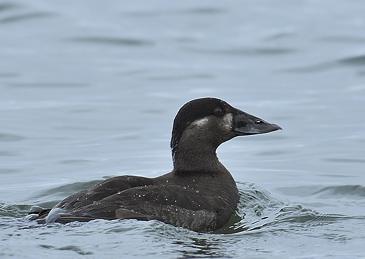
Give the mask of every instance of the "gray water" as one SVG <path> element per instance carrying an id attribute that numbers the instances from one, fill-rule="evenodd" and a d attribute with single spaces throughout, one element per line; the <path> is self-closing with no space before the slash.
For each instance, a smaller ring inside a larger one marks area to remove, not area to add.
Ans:
<path id="1" fill-rule="evenodd" d="M 0 257 L 33 258 L 74 258 L 84 256 L 90 258 L 190 258 L 194 257 L 239 258 L 365 258 L 365 34 L 365 2 L 353 0 L 209 1 L 88 1 L 7 0 L 0 3 Z M 219 157 L 237 181 L 241 196 L 237 219 L 222 233 L 197 233 L 158 222 L 118 221 L 99 220 L 83 223 L 38 225 L 23 218 L 32 205 L 51 206 L 68 195 L 107 177 L 126 174 L 154 177 L 171 170 L 169 143 L 172 121 L 179 107 L 188 100 L 204 96 L 219 97 L 239 108 L 282 126 L 284 130 L 265 135 L 237 138 L 219 147 Z"/>

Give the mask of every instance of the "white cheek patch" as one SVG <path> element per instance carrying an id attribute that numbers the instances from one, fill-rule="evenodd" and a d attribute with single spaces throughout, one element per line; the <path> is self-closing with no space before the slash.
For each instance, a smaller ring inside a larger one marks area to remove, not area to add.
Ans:
<path id="1" fill-rule="evenodd" d="M 208 122 L 210 120 L 206 117 L 204 117 L 204 118 L 196 120 L 190 124 L 192 125 L 190 126 L 195 126 L 200 128 L 205 126 Z"/>
<path id="2" fill-rule="evenodd" d="M 228 131 L 231 131 L 233 127 L 233 117 L 232 113 L 227 113 L 229 114 L 224 115 L 222 120 L 222 124 L 221 124 L 224 129 Z"/>

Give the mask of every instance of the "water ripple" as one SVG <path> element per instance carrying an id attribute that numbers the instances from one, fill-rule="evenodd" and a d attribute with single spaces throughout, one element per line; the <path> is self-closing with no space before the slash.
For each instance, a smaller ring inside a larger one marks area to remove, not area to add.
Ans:
<path id="1" fill-rule="evenodd" d="M 70 38 L 71 41 L 76 42 L 87 43 L 101 45 L 121 46 L 136 47 L 150 46 L 154 45 L 154 42 L 148 40 L 132 38 L 112 37 L 91 36 L 87 37 L 78 37 Z"/>
<path id="2" fill-rule="evenodd" d="M 349 57 L 341 59 L 340 58 L 337 62 L 340 64 L 348 65 L 349 66 L 365 66 L 365 55 L 356 55 L 358 56 Z"/>
<path id="3" fill-rule="evenodd" d="M 27 88 L 75 88 L 86 87 L 90 85 L 86 83 L 72 82 L 16 82 L 14 83 L 8 83 L 8 86 L 12 87 Z"/>
<path id="4" fill-rule="evenodd" d="M 0 202 L 0 217 L 21 217 L 26 216 L 31 206 L 29 205 L 11 205 L 3 203 Z"/>
<path id="5" fill-rule="evenodd" d="M 236 56 L 265 56 L 282 55 L 293 54 L 291 53 L 298 51 L 292 48 L 280 47 L 263 47 L 253 48 L 247 47 L 243 47 L 241 48 L 217 49 L 200 49 L 186 48 L 189 50 L 193 52 L 203 53 L 208 54 L 229 55 Z"/>
<path id="6" fill-rule="evenodd" d="M 278 31 L 280 32 L 276 32 L 272 33 L 264 38 L 266 41 L 270 42 L 274 40 L 280 40 L 290 38 L 295 36 L 295 33 L 291 31 Z"/>
<path id="7" fill-rule="evenodd" d="M 361 67 L 365 66 L 365 55 L 356 55 L 358 56 L 353 56 L 349 57 L 341 58 L 331 61 L 322 62 L 310 65 L 300 67 L 296 67 L 283 70 L 283 71 L 287 72 L 302 73 L 309 73 L 326 71 L 339 67 Z"/>
<path id="8" fill-rule="evenodd" d="M 12 142 L 21 141 L 25 139 L 25 137 L 19 135 L 7 133 L 0 133 L 0 142 Z"/>
<path id="9" fill-rule="evenodd" d="M 365 163 L 365 159 L 349 158 L 325 158 L 327 159 L 323 159 L 326 161 L 340 163 Z"/>
<path id="10" fill-rule="evenodd" d="M 322 186 L 319 185 L 315 186 L 306 186 L 284 187 L 278 188 L 279 191 L 287 195 L 294 196 L 303 197 L 318 196 L 322 198 L 330 198 L 337 199 L 339 195 L 343 197 L 350 196 L 352 198 L 356 197 L 361 198 L 365 196 L 365 186 L 359 185 L 344 185 L 326 186 Z"/>
<path id="11" fill-rule="evenodd" d="M 60 247 L 56 247 L 51 245 L 46 245 L 42 244 L 38 246 L 45 249 L 59 250 L 64 251 L 64 250 L 68 251 L 72 251 L 80 255 L 89 255 L 94 254 L 91 252 L 83 251 L 80 247 L 72 245 L 64 246 Z"/>
<path id="12" fill-rule="evenodd" d="M 21 172 L 21 171 L 20 169 L 4 168 L 0 168 L 0 175 L 7 174 L 13 174 Z"/>
<path id="13" fill-rule="evenodd" d="M 149 80 L 166 81 L 179 81 L 188 80 L 207 79 L 213 79 L 215 76 L 212 74 L 187 74 L 183 75 L 163 75 L 149 76 L 148 78 Z"/>
<path id="14" fill-rule="evenodd" d="M 319 195 L 322 197 L 326 196 L 327 197 L 334 198 L 334 196 L 350 196 L 365 197 L 365 186 L 357 185 L 340 185 L 338 186 L 331 186 L 325 187 L 313 193 L 315 195 Z"/>
<path id="15" fill-rule="evenodd" d="M 20 22 L 29 21 L 29 20 L 45 18 L 50 17 L 55 15 L 53 13 L 43 12 L 28 12 L 30 13 L 18 14 L 14 15 L 3 18 L 0 19 L 0 24 L 4 24 Z"/>
<path id="16" fill-rule="evenodd" d="M 19 74 L 10 72 L 8 73 L 0 73 L 0 78 L 14 78 L 19 76 Z"/>
<path id="17" fill-rule="evenodd" d="M 262 231 L 288 231 L 289 228 L 287 224 L 291 224 L 298 228 L 328 224 L 347 219 L 354 219 L 357 217 L 351 217 L 335 214 L 325 214 L 317 212 L 311 209 L 306 208 L 301 205 L 289 204 L 283 202 L 271 196 L 268 192 L 261 190 L 253 184 L 245 184 L 239 183 L 240 195 L 240 201 L 237 215 L 231 220 L 230 224 L 220 231 L 220 233 L 235 233 L 239 232 L 248 233 L 259 230 Z M 308 191 L 307 195 L 315 195 L 321 192 L 328 192 L 332 191 L 337 192 L 343 188 L 336 187 L 334 190 L 331 188 L 324 188 L 314 193 Z M 355 187 L 357 194 L 365 195 L 364 187 Z M 354 189 L 350 187 L 345 189 L 344 192 L 348 191 Z M 296 187 L 292 190 L 294 193 L 294 189 L 301 189 Z M 310 187 L 302 187 L 307 189 Z"/>
<path id="18" fill-rule="evenodd" d="M 92 180 L 94 181 L 82 182 L 77 182 L 60 186 L 43 191 L 42 191 L 31 198 L 36 198 L 54 196 L 65 197 L 74 193 L 88 188 L 102 181 L 103 180 Z"/>
<path id="19" fill-rule="evenodd" d="M 3 2 L 5 3 L 0 3 L 0 13 L 6 11 L 10 10 L 17 9 L 19 6 L 13 3 L 9 2 Z"/>
<path id="20" fill-rule="evenodd" d="M 356 43 L 356 44 L 360 43 L 364 43 L 365 41 L 365 37 L 349 36 L 344 36 L 338 35 L 340 36 L 328 36 L 320 38 L 321 41 L 324 41 L 330 43 Z"/>
<path id="21" fill-rule="evenodd" d="M 93 162 L 91 161 L 93 160 L 81 159 L 69 159 L 67 160 L 62 160 L 58 162 L 61 164 L 69 164 L 74 165 L 85 164 Z"/>
<path id="22" fill-rule="evenodd" d="M 8 157 L 17 156 L 17 153 L 8 151 L 0 151 L 0 158 L 1 156 L 4 157 Z"/>
<path id="23" fill-rule="evenodd" d="M 224 13 L 228 11 L 226 10 L 221 8 L 215 7 L 198 7 L 194 8 L 188 9 L 182 12 L 188 14 L 206 15 L 214 15 Z"/>

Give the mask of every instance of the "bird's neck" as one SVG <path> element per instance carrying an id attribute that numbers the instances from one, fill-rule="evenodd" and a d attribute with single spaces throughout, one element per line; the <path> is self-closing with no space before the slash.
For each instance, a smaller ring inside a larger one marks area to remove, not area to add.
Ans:
<path id="1" fill-rule="evenodd" d="M 172 151 L 174 171 L 178 171 L 185 172 L 183 171 L 208 172 L 212 172 L 226 170 L 224 166 L 220 163 L 216 154 L 216 147 L 212 147 L 208 145 L 188 145 L 180 144 Z"/>

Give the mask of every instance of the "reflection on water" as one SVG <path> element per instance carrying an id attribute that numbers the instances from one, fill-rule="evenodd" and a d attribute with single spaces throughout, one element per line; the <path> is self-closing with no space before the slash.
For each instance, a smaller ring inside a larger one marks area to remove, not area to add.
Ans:
<path id="1" fill-rule="evenodd" d="M 198 257 L 202 258 L 206 257 L 213 258 L 221 258 L 223 257 L 228 258 L 232 258 L 228 254 L 224 253 L 224 251 L 221 246 L 222 246 L 219 241 L 215 241 L 209 240 L 202 238 L 191 238 L 191 243 L 186 243 L 178 242 L 177 240 L 176 244 L 181 245 L 185 246 L 183 247 L 185 248 L 178 252 L 182 255 L 178 257 L 181 258 L 194 258 Z M 188 249 L 191 248 L 191 250 Z"/>
<path id="2" fill-rule="evenodd" d="M 262 1 L 249 2 L 189 1 L 178 2 L 159 0 L 152 5 L 139 2 L 115 1 L 75 1 L 17 0 L 0 2 L 0 220 L 0 257 L 50 256 L 63 258 L 86 255 L 112 258 L 117 256 L 154 258 L 231 257 L 269 258 L 312 257 L 354 258 L 363 256 L 362 244 L 365 237 L 364 164 L 364 78 L 365 52 L 364 48 L 365 4 L 360 1 L 282 1 L 278 2 Z M 280 134 L 236 139 L 223 145 L 218 151 L 220 159 L 231 172 L 238 183 L 241 199 L 237 212 L 226 227 L 214 233 L 196 233 L 157 222 L 119 221 L 97 221 L 64 225 L 37 225 L 24 219 L 32 205 L 50 207 L 70 194 L 114 175 L 129 174 L 153 177 L 169 171 L 171 167 L 169 144 L 172 121 L 179 107 L 188 100 L 203 96 L 219 97 L 246 111 L 276 122 L 285 128 Z"/>

